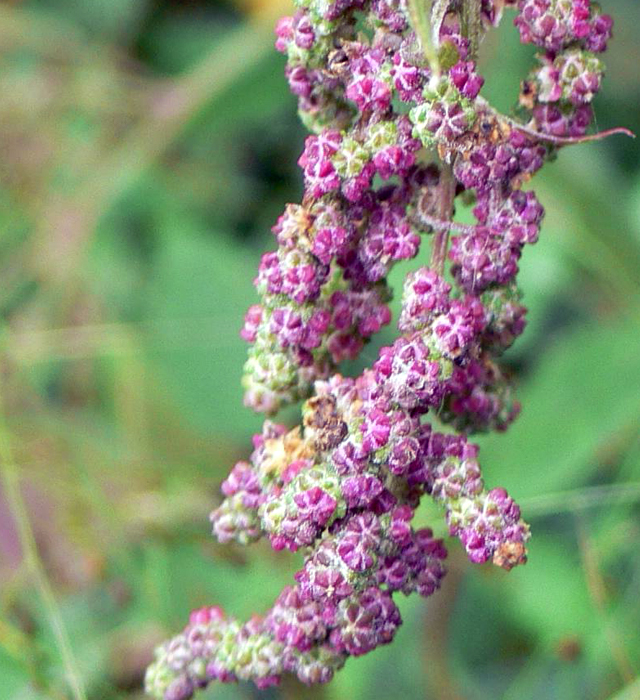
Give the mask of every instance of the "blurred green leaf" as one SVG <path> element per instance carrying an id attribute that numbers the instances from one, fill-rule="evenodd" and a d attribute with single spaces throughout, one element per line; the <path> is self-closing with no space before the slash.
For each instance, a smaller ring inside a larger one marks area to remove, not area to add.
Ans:
<path id="1" fill-rule="evenodd" d="M 44 13 L 48 12 L 75 22 L 85 27 L 102 38 L 114 41 L 122 41 L 126 38 L 134 36 L 148 7 L 148 0 L 108 0 L 108 12 L 103 0 L 41 0 L 24 3 Z"/>
<path id="2" fill-rule="evenodd" d="M 640 376 L 640 320 L 630 317 L 626 322 L 607 325 L 594 323 L 566 334 L 548 347 L 526 383 L 518 393 L 524 407 L 522 414 L 506 434 L 481 438 L 482 456 L 489 481 L 506 485 L 519 497 L 539 495 L 584 482 L 592 473 L 597 460 L 597 450 L 631 422 L 637 420 L 640 408 L 635 377 Z"/>
<path id="3" fill-rule="evenodd" d="M 148 351 L 155 369 L 164 380 L 188 419 L 205 431 L 242 437 L 262 422 L 243 406 L 240 380 L 246 356 L 246 345 L 239 336 L 243 316 L 248 306 L 256 301 L 251 281 L 255 275 L 256 263 L 241 247 L 234 246 L 222 233 L 213 238 L 201 223 L 185 215 L 178 218 L 166 216 L 161 233 L 164 242 L 158 256 L 156 269 L 148 291 L 148 318 L 153 321 L 171 321 L 175 323 L 173 337 L 158 335 L 152 339 Z"/>
<path id="4" fill-rule="evenodd" d="M 27 697 L 28 689 L 30 682 L 29 674 L 27 668 L 12 656 L 7 653 L 0 644 L 0 677 L 2 680 L 2 691 L 7 698 Z M 34 693 L 29 697 L 36 698 L 36 694 Z"/>

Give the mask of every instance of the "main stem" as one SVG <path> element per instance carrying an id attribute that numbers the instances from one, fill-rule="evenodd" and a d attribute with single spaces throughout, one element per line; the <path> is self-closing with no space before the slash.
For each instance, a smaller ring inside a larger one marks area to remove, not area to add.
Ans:
<path id="1" fill-rule="evenodd" d="M 468 59 L 473 61 L 477 60 L 477 55 L 481 31 L 481 0 L 463 0 L 460 17 L 462 33 L 470 40 Z M 456 182 L 453 172 L 453 164 L 442 163 L 441 168 L 437 214 L 438 218 L 442 221 L 451 221 L 453 214 L 453 207 L 455 196 Z M 431 255 L 431 268 L 441 276 L 444 274 L 449 238 L 449 228 L 443 228 L 435 231 Z M 450 4 L 447 0 L 440 0 L 442 17 L 437 21 L 441 23 Z M 433 15 L 430 21 L 434 21 Z"/>
<path id="2" fill-rule="evenodd" d="M 453 172 L 453 166 L 443 162 L 441 169 L 439 187 L 439 194 L 437 212 L 438 218 L 442 221 L 450 221 L 453 214 L 453 205 L 455 196 L 456 182 Z M 443 228 L 435 232 L 433 242 L 431 254 L 431 268 L 443 277 L 447 254 L 449 237 L 449 228 Z"/>

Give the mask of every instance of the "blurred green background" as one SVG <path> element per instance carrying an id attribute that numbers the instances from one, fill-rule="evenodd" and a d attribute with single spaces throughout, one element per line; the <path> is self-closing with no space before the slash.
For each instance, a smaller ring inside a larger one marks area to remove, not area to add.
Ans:
<path id="1" fill-rule="evenodd" d="M 109 700 L 142 698 L 141 680 L 153 646 L 182 627 L 191 608 L 217 602 L 239 617 L 266 609 L 299 564 L 297 557 L 257 545 L 249 549 L 218 545 L 209 533 L 208 513 L 219 501 L 218 486 L 235 460 L 246 457 L 261 420 L 242 406 L 240 379 L 246 349 L 238 334 L 245 308 L 256 300 L 252 283 L 260 253 L 273 246 L 269 229 L 286 203 L 300 198 L 301 178 L 295 164 L 305 136 L 282 74 L 285 60 L 272 48 L 272 25 L 289 7 L 285 2 L 177 0 L 27 0 L 0 3 L 0 398 L 0 456 L 5 482 L 0 494 L 0 698 L 4 700 L 70 699 Z M 444 589 L 427 602 L 414 598 L 400 601 L 405 624 L 392 644 L 349 664 L 329 686 L 309 690 L 293 681 L 260 694 L 250 685 L 211 688 L 202 698 L 270 698 L 477 700 L 631 700 L 640 697 L 640 390 L 640 149 L 637 142 L 621 136 L 564 150 L 532 183 L 547 211 L 541 242 L 523 255 L 520 279 L 530 313 L 528 331 L 505 359 L 516 375 L 524 412 L 508 433 L 481 439 L 486 480 L 504 486 L 520 501 L 533 530 L 528 566 L 510 572 L 470 565 L 454 542 Z M 595 105 L 598 129 L 624 125 L 640 134 L 640 2 L 603 0 L 617 25 L 606 59 L 609 73 Z M 508 111 L 535 52 L 521 46 L 509 16 L 482 47 L 487 97 Z M 418 517 L 445 534 L 440 514 L 426 505 Z M 376 356 L 373 345 L 364 352 L 364 363 Z M 407 266 L 393 273 L 396 286 Z M 393 328 L 375 342 L 389 342 Z"/>

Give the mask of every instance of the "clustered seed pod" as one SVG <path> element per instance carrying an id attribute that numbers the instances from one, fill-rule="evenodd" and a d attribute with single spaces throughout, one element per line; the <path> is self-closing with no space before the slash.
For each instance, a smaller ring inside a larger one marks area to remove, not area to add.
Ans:
<path id="1" fill-rule="evenodd" d="M 146 676 L 147 691 L 160 700 L 185 700 L 212 681 L 252 680 L 260 689 L 278 682 L 283 673 L 293 673 L 306 684 L 328 682 L 349 656 L 359 656 L 391 641 L 401 621 L 393 593 L 434 594 L 444 575 L 445 546 L 429 529 L 416 529 L 410 524 L 422 497 L 428 495 L 443 507 L 450 535 L 458 538 L 473 563 L 490 561 L 506 570 L 525 562 L 529 528 L 504 488 L 486 489 L 474 446 L 466 437 L 474 432 L 506 429 L 520 410 L 498 358 L 524 330 L 525 312 L 515 280 L 523 245 L 536 243 L 544 211 L 533 193 L 521 188 L 559 145 L 584 135 L 591 120 L 590 102 L 600 86 L 603 68 L 595 54 L 605 50 L 613 22 L 587 0 L 518 0 L 515 22 L 522 41 L 541 47 L 540 66 L 523 82 L 520 103 L 529 119 L 518 124 L 497 113 L 479 94 L 484 80 L 476 71 L 474 48 L 487 28 L 500 22 L 504 0 L 435 1 L 431 37 L 412 27 L 406 0 L 297 0 L 297 13 L 278 22 L 276 47 L 288 56 L 286 75 L 306 126 L 311 130 L 300 161 L 306 188 L 301 205 L 289 204 L 273 229 L 278 249 L 263 256 L 256 281 L 261 302 L 248 310 L 242 335 L 251 345 L 244 378 L 246 405 L 271 416 L 286 404 L 302 400 L 302 425 L 292 429 L 266 420 L 249 461 L 238 462 L 222 486 L 225 501 L 210 515 L 217 540 L 246 544 L 267 536 L 275 550 L 303 551 L 304 565 L 267 614 L 242 624 L 215 607 L 195 610 L 183 632 L 159 648 Z M 356 357 L 369 338 L 390 322 L 388 275 L 395 262 L 416 257 L 423 236 L 433 236 L 432 265 L 412 270 L 405 279 L 398 337 L 357 379 L 339 375 L 342 360 Z M 474 226 L 451 222 L 454 197 L 464 192 L 475 199 Z M 456 432 L 437 432 L 425 419 L 431 410 Z M 444 265 L 449 230 L 450 279 L 446 281 Z M 428 62 L 425 42 L 436 47 L 436 57 Z"/>

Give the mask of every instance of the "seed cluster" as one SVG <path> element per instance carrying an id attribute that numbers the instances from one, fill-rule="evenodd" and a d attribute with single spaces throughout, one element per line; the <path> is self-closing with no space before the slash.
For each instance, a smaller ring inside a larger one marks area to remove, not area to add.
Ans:
<path id="1" fill-rule="evenodd" d="M 425 494 L 443 507 L 450 535 L 458 538 L 473 563 L 491 562 L 507 570 L 525 561 L 529 529 L 513 500 L 503 488 L 486 489 L 470 433 L 506 429 L 520 410 L 497 359 L 525 329 L 525 312 L 515 280 L 523 245 L 536 242 L 544 212 L 534 193 L 521 188 L 559 146 L 584 136 L 592 117 L 590 102 L 600 86 L 603 68 L 596 54 L 605 50 L 613 22 L 587 0 L 435 0 L 428 37 L 415 18 L 415 5 L 401 0 L 297 0 L 297 13 L 278 22 L 276 47 L 287 55 L 286 77 L 299 100 L 300 117 L 311 132 L 299 161 L 306 190 L 301 204 L 289 204 L 273 229 L 278 249 L 263 256 L 255 282 L 261 301 L 248 310 L 241 335 L 251 344 L 244 379 L 245 404 L 272 417 L 283 405 L 302 400 L 302 425 L 292 429 L 266 419 L 249 461 L 238 462 L 222 486 L 224 501 L 210 516 L 218 541 L 246 544 L 267 536 L 275 550 L 303 551 L 305 564 L 266 615 L 241 623 L 214 606 L 194 611 L 184 631 L 160 647 L 146 677 L 147 692 L 160 700 L 185 700 L 212 681 L 250 680 L 263 689 L 290 672 L 308 684 L 328 682 L 349 656 L 358 656 L 391 641 L 402 619 L 392 597 L 397 591 L 430 596 L 441 584 L 447 550 L 429 529 L 412 527 L 415 511 Z M 539 65 L 522 84 L 519 123 L 498 113 L 479 95 L 484 81 L 475 68 L 475 47 L 486 29 L 499 23 L 504 4 L 517 6 L 515 22 L 522 41 L 540 47 Z M 409 272 L 404 283 L 398 338 L 356 379 L 338 373 L 340 362 L 357 356 L 368 339 L 390 322 L 388 275 L 395 262 L 415 258 L 425 234 L 432 237 L 432 265 Z M 475 225 L 451 222 L 456 196 L 474 199 Z M 454 432 L 439 432 L 424 418 L 430 412 Z M 445 280 L 445 255 L 452 264 Z"/>

